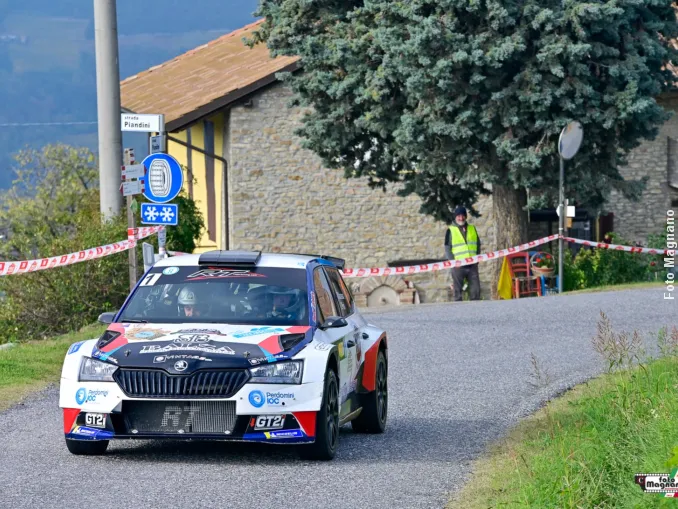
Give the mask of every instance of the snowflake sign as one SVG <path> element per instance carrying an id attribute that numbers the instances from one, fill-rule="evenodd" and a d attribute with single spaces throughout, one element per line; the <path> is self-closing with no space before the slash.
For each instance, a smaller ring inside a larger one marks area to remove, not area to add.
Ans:
<path id="1" fill-rule="evenodd" d="M 178 225 L 178 205 L 174 204 L 164 204 L 160 205 L 151 203 L 141 203 L 141 220 L 142 224 L 162 225 Z"/>

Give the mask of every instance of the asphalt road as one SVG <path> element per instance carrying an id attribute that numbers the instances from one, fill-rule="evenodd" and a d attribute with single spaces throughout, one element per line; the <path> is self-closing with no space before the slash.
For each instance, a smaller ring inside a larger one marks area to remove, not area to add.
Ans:
<path id="1" fill-rule="evenodd" d="M 676 301 L 663 300 L 662 288 L 509 301 L 427 305 L 368 313 L 372 322 L 386 329 L 390 337 L 390 407 L 387 433 L 377 436 L 354 435 L 349 425 L 342 429 L 340 449 L 333 463 L 301 462 L 290 448 L 217 443 L 112 442 L 108 454 L 102 457 L 78 457 L 70 455 L 65 447 L 56 389 L 51 389 L 0 415 L 0 507 L 59 507 L 101 509 L 109 507 L 322 508 L 443 508 L 451 492 L 462 486 L 472 460 L 520 418 L 536 410 L 544 401 L 604 369 L 590 345 L 601 309 L 608 314 L 615 328 L 655 333 L 662 324 L 678 325 Z M 543 390 L 532 386 L 530 354 L 534 353 L 550 374 L 551 384 Z"/>

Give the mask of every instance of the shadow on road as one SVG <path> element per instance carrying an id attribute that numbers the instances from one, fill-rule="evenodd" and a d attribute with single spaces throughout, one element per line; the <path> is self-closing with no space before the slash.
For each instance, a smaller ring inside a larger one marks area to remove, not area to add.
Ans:
<path id="1" fill-rule="evenodd" d="M 495 437 L 504 428 L 498 422 L 489 420 L 471 421 L 423 417 L 425 418 L 400 419 L 391 421 L 385 433 L 380 435 L 355 434 L 349 425 L 342 428 L 339 448 L 335 461 L 343 462 L 404 463 L 419 460 L 434 462 L 464 461 L 479 453 L 490 437 Z M 131 440 L 127 441 L 112 441 L 106 456 L 131 462 L 220 464 L 267 463 L 286 463 L 299 460 L 295 446 L 238 442 L 166 440 L 160 441 L 146 440 L 142 441 Z"/>

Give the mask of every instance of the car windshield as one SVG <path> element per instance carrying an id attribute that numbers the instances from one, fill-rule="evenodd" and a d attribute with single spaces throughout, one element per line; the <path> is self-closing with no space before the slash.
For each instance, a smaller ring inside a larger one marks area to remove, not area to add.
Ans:
<path id="1" fill-rule="evenodd" d="M 123 310 L 118 321 L 158 323 L 218 323 L 264 325 L 309 325 L 306 269 L 260 267 L 250 268 L 232 268 L 197 266 L 177 266 L 173 267 L 154 267 L 143 279 Z"/>

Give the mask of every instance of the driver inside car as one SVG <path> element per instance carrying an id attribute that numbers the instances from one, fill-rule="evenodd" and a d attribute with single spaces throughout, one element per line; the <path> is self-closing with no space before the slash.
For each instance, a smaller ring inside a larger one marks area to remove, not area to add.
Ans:
<path id="1" fill-rule="evenodd" d="M 272 309 L 266 316 L 270 318 L 278 318 L 288 320 L 297 320 L 303 317 L 299 316 L 303 307 L 302 294 L 301 290 L 297 289 L 281 287 L 272 287 L 267 291 L 268 295 L 272 297 Z"/>
<path id="2" fill-rule="evenodd" d="M 180 317 L 199 317 L 203 315 L 203 311 L 199 305 L 202 304 L 198 296 L 198 293 L 194 287 L 190 286 L 182 287 L 177 300 L 177 305 Z"/>

